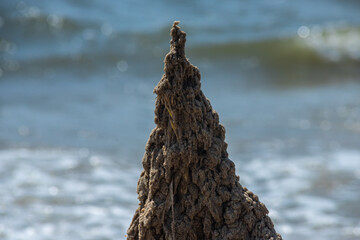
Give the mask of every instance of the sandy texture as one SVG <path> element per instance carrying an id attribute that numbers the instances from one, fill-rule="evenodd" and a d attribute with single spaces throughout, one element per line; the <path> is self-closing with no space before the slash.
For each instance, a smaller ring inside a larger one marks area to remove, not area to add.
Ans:
<path id="1" fill-rule="evenodd" d="M 147 143 L 143 163 L 144 169 L 140 177 L 137 190 L 140 203 L 128 231 L 128 239 L 242 239 L 282 239 L 275 230 L 271 219 L 267 216 L 268 211 L 264 204 L 260 202 L 256 195 L 240 185 L 239 180 L 235 173 L 235 164 L 228 158 L 227 147 L 225 140 L 225 129 L 219 122 L 219 116 L 212 108 L 209 101 L 204 95 L 200 88 L 200 73 L 197 67 L 193 66 L 185 57 L 185 50 L 186 34 L 177 26 L 179 22 L 175 22 L 171 30 L 172 41 L 170 51 L 165 58 L 165 73 L 154 90 L 157 95 L 155 114 L 156 127 L 152 132 Z"/>

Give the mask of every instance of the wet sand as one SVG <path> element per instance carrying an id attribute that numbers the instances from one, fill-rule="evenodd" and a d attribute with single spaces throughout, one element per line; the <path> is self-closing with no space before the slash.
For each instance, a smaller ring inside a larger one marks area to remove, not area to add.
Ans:
<path id="1" fill-rule="evenodd" d="M 283 239 L 276 232 L 265 205 L 259 201 L 258 196 L 253 193 L 239 183 L 239 178 L 235 173 L 235 164 L 228 158 L 227 145 L 225 141 L 225 129 L 219 122 L 219 116 L 201 90 L 199 69 L 191 64 L 185 56 L 186 33 L 180 30 L 178 22 L 174 22 L 171 32 L 170 52 L 165 57 L 164 75 L 154 90 L 157 95 L 155 114 L 156 127 L 152 132 L 146 145 L 146 151 L 142 161 L 144 169 L 140 177 L 137 190 L 140 203 L 128 231 L 128 239 Z"/>

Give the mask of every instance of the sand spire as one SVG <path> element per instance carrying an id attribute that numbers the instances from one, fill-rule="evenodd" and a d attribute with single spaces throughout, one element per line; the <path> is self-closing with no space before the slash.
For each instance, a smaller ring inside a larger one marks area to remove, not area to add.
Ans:
<path id="1" fill-rule="evenodd" d="M 174 240 L 189 239 L 267 239 L 280 240 L 281 236 L 276 233 L 271 219 L 267 216 L 268 211 L 264 204 L 260 202 L 257 196 L 240 185 L 239 180 L 235 173 L 235 164 L 228 158 L 227 147 L 225 140 L 225 129 L 219 122 L 218 114 L 212 108 L 209 101 L 204 95 L 200 88 L 200 73 L 197 67 L 193 66 L 185 56 L 185 50 L 186 35 L 178 26 L 178 22 L 174 22 L 171 32 L 172 37 L 170 51 L 165 58 L 164 75 L 154 90 L 157 95 L 155 114 L 156 128 L 151 132 L 143 159 L 143 171 L 138 182 L 137 193 L 140 202 L 128 231 L 128 239 L 170 239 Z"/>

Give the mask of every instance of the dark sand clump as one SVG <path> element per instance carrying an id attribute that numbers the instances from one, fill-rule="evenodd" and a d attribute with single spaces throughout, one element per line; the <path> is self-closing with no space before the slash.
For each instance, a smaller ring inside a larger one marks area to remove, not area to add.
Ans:
<path id="1" fill-rule="evenodd" d="M 201 90 L 199 69 L 191 64 L 185 56 L 186 33 L 180 30 L 176 21 L 171 30 L 172 41 L 170 51 L 165 58 L 165 73 L 154 90 L 157 95 L 155 114 L 156 127 L 152 132 L 147 143 L 143 163 L 144 168 L 139 180 L 137 190 L 140 202 L 128 231 L 128 239 L 222 239 L 281 239 L 280 235 L 276 233 L 271 219 L 267 216 L 268 211 L 264 204 L 259 201 L 258 197 L 239 183 L 239 178 L 235 173 L 235 164 L 228 158 L 227 147 L 225 140 L 225 129 L 219 122 L 219 117 Z"/>

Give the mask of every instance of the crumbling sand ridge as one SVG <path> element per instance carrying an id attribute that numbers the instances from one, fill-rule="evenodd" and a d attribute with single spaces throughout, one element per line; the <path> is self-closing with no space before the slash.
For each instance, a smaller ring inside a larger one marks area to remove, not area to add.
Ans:
<path id="1" fill-rule="evenodd" d="M 201 90 L 199 69 L 191 64 L 185 56 L 186 33 L 180 30 L 176 21 L 171 30 L 172 37 L 170 51 L 165 58 L 164 75 L 154 90 L 157 95 L 155 114 L 156 128 L 151 132 L 143 159 L 143 169 L 137 187 L 139 207 L 136 211 L 128 231 L 128 239 L 132 240 L 145 239 L 170 239 L 174 240 L 209 239 L 267 239 L 280 240 L 281 236 L 277 234 L 264 204 L 259 201 L 258 197 L 239 183 L 239 178 L 235 173 L 235 164 L 228 158 L 227 147 L 225 140 L 225 129 L 219 122 L 219 117 Z"/>

